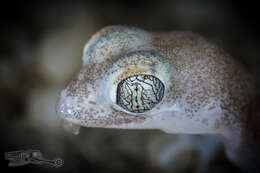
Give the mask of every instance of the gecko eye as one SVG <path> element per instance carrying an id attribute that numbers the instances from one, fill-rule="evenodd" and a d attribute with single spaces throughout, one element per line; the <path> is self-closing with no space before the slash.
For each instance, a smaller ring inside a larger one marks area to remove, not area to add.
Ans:
<path id="1" fill-rule="evenodd" d="M 118 84 L 117 88 L 116 103 L 123 108 L 130 112 L 138 113 L 142 113 L 150 110 L 161 101 L 164 95 L 164 85 L 159 79 L 152 75 L 140 74 L 136 75 L 133 75 L 128 77 L 124 79 Z"/>

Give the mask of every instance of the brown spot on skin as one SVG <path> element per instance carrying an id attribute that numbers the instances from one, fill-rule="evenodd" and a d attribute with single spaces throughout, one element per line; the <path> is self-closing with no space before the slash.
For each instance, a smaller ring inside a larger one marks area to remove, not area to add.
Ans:
<path id="1" fill-rule="evenodd" d="M 202 123 L 208 126 L 208 119 L 204 118 L 202 121 Z"/>
<path id="2" fill-rule="evenodd" d="M 217 120 L 216 119 L 214 127 L 217 129 L 221 128 L 220 127 L 220 122 L 221 121 Z"/>
<path id="3" fill-rule="evenodd" d="M 90 104 L 96 105 L 96 102 L 92 101 L 87 102 Z"/>
<path id="4" fill-rule="evenodd" d="M 207 109 L 210 110 L 217 108 L 214 106 L 212 106 Z"/>

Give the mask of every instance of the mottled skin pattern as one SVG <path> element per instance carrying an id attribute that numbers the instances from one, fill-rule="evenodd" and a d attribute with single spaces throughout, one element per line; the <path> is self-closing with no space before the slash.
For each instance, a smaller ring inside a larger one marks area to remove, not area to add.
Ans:
<path id="1" fill-rule="evenodd" d="M 203 134 L 213 134 L 221 137 L 229 151 L 239 151 L 248 152 L 240 147 L 246 145 L 247 141 L 246 136 L 251 133 L 248 129 L 248 122 L 251 103 L 254 98 L 255 93 L 255 89 L 253 81 L 246 71 L 229 55 L 209 41 L 199 35 L 189 32 L 152 33 L 134 27 L 116 26 L 111 26 L 103 29 L 93 36 L 84 48 L 83 57 L 83 66 L 77 77 L 70 83 L 66 89 L 61 92 L 57 108 L 60 115 L 65 120 L 74 124 L 89 127 L 118 128 L 141 129 L 160 129 L 168 133 Z M 116 88 L 118 83 L 123 79 L 131 75 L 137 74 L 145 74 L 154 75 L 164 83 L 165 87 L 165 92 L 162 101 L 151 110 L 143 113 L 133 113 L 125 110 L 116 104 Z M 230 153 L 230 157 L 234 160 L 234 155 Z"/>

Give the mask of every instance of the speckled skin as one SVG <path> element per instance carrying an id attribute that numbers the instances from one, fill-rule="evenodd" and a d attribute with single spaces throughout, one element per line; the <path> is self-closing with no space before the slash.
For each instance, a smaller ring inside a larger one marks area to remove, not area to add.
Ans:
<path id="1" fill-rule="evenodd" d="M 227 147 L 235 150 L 244 143 L 244 136 L 249 133 L 245 128 L 251 101 L 254 97 L 255 90 L 253 81 L 246 71 L 229 55 L 209 41 L 197 34 L 189 32 L 152 33 L 134 27 L 118 26 L 109 26 L 101 30 L 93 36 L 84 48 L 83 57 L 83 66 L 77 77 L 70 83 L 66 89 L 61 92 L 57 108 L 61 118 L 78 125 L 89 127 L 120 128 L 139 129 L 160 129 L 169 133 L 204 134 L 213 134 L 222 137 Z M 115 100 L 116 96 L 116 86 L 123 78 L 135 74 L 148 74 L 153 75 L 160 79 L 165 85 L 165 92 L 163 100 L 151 110 L 144 113 L 134 113 L 128 112 L 117 105 Z"/>

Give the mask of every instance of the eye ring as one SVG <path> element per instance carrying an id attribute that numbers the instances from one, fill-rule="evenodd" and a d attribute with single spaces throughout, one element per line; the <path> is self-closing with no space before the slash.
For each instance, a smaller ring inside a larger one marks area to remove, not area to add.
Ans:
<path id="1" fill-rule="evenodd" d="M 129 76 L 118 83 L 117 87 L 116 98 L 116 103 L 124 109 L 130 112 L 137 113 L 143 113 L 150 110 L 158 104 L 162 99 L 164 95 L 165 86 L 164 85 L 161 80 L 156 77 L 152 75 L 144 74 L 135 74 L 137 75 L 133 75 Z"/>

